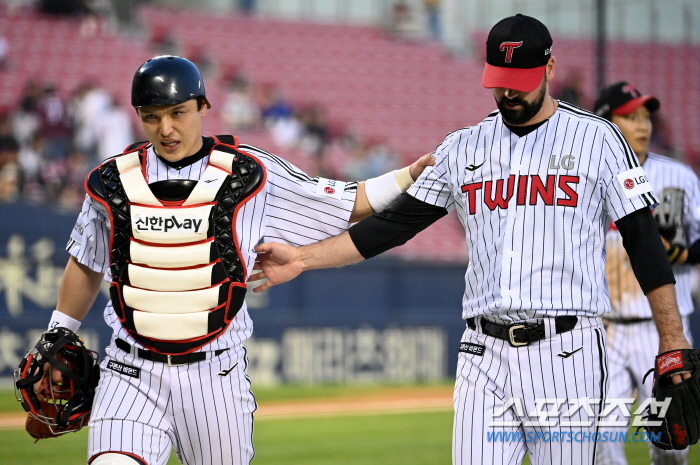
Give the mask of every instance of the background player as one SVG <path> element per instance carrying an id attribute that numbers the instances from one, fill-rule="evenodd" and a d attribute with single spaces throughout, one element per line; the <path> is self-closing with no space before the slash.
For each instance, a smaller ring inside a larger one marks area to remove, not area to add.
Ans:
<path id="1" fill-rule="evenodd" d="M 149 142 L 136 144 L 92 172 L 85 183 L 88 195 L 68 246 L 70 257 L 60 288 L 59 301 L 48 328 L 60 326 L 76 331 L 93 303 L 103 278 L 111 281 L 112 299 L 105 309 L 105 319 L 114 331 L 96 393 L 90 423 L 88 455 L 90 464 L 165 464 L 173 446 L 184 464 L 248 464 L 253 457 L 253 413 L 257 406 L 248 380 L 245 341 L 252 333 L 252 323 L 243 300 L 246 279 L 255 261 L 254 245 L 266 239 L 297 245 L 306 244 L 337 234 L 354 222 L 382 208 L 409 186 L 432 159 L 426 155 L 408 168 L 357 184 L 309 177 L 285 161 L 258 148 L 241 144 L 232 136 L 202 137 L 201 123 L 209 108 L 200 71 L 188 60 L 177 57 L 156 57 L 143 64 L 133 77 L 132 102 Z"/>
<path id="2" fill-rule="evenodd" d="M 634 87 L 625 82 L 619 82 L 601 90 L 595 105 L 594 112 L 616 124 L 641 163 L 654 191 L 662 202 L 655 211 L 655 215 L 662 210 L 678 222 L 682 237 L 671 239 L 677 244 L 686 243 L 693 244 L 690 248 L 672 249 L 669 241 L 661 236 L 672 262 L 676 283 L 678 305 L 687 338 L 691 340 L 687 316 L 693 311 L 690 281 L 691 265 L 700 261 L 700 182 L 689 166 L 648 151 L 652 133 L 651 114 L 659 109 L 659 100 L 652 96 L 643 95 Z M 652 379 L 641 382 L 651 365 L 659 341 L 651 308 L 633 274 L 629 258 L 622 245 L 622 237 L 613 223 L 606 237 L 607 245 L 606 274 L 612 309 L 605 319 L 608 343 L 610 386 L 608 396 L 612 398 L 632 398 L 636 387 L 640 401 L 651 397 Z M 597 462 L 602 465 L 615 464 L 626 464 L 624 442 L 600 442 Z M 654 464 L 686 464 L 690 448 L 681 451 L 664 451 L 652 446 L 650 450 Z"/>
<path id="3" fill-rule="evenodd" d="M 404 242 L 456 207 L 464 226 L 470 258 L 463 301 L 463 316 L 468 322 L 460 347 L 455 396 L 453 459 L 455 464 L 521 463 L 527 450 L 533 463 L 594 463 L 596 442 L 590 441 L 510 441 L 489 441 L 488 432 L 549 433 L 560 438 L 579 433 L 591 435 L 597 431 L 594 420 L 578 412 L 568 420 L 587 422 L 588 426 L 542 425 L 528 413 L 536 410 L 536 398 L 601 398 L 592 408 L 599 415 L 607 387 L 606 347 L 601 315 L 610 309 L 603 272 L 605 233 L 612 217 L 623 235 L 635 274 L 650 301 L 660 336 L 659 352 L 688 347 L 675 301 L 674 277 L 649 208 L 657 203 L 649 186 L 632 180 L 643 175 L 643 169 L 617 128 L 607 120 L 549 97 L 549 82 L 554 78 L 555 60 L 551 55 L 552 40 L 546 27 L 534 18 L 518 15 L 502 20 L 491 29 L 487 42 L 483 86 L 492 89 L 499 109 L 476 126 L 452 132 L 436 150 L 437 165 L 427 169 L 411 189 L 382 213 L 368 218 L 337 237 L 297 249 L 279 244 L 258 245 L 261 272 L 255 276 L 269 278 L 256 292 L 289 280 L 308 269 L 338 266 L 367 259 Z M 490 427 L 493 420 L 506 422 L 501 427 Z M 521 401 L 522 408 L 513 407 L 512 401 Z"/>

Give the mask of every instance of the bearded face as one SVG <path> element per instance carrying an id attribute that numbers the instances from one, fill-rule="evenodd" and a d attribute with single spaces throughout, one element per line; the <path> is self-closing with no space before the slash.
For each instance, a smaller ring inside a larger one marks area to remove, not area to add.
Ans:
<path id="1" fill-rule="evenodd" d="M 544 78 L 539 87 L 533 91 L 526 94 L 519 92 L 512 98 L 506 97 L 506 92 L 496 92 L 495 99 L 498 107 L 505 122 L 512 125 L 523 125 L 532 119 L 541 109 L 544 103 L 546 92 L 547 80 Z"/>

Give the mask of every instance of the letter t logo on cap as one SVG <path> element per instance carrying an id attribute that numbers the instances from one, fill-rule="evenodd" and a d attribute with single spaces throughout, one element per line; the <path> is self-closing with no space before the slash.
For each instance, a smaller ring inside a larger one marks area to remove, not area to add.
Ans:
<path id="1" fill-rule="evenodd" d="M 510 63 L 512 59 L 513 51 L 516 48 L 520 47 L 523 43 L 523 41 L 519 41 L 521 42 L 505 42 L 501 43 L 500 48 L 501 52 L 502 51 L 507 49 L 505 60 L 508 63 Z"/>

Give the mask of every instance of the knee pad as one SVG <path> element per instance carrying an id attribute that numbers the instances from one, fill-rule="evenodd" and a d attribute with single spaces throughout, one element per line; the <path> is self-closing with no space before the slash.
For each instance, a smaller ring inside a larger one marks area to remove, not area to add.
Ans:
<path id="1" fill-rule="evenodd" d="M 110 452 L 98 455 L 89 465 L 145 465 L 145 463 L 131 456 L 124 454 L 116 452 Z"/>

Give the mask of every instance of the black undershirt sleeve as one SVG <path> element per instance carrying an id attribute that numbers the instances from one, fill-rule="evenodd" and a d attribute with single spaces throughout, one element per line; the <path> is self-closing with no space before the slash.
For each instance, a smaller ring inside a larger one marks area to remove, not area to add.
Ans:
<path id="1" fill-rule="evenodd" d="M 686 261 L 683 263 L 690 264 L 695 264 L 700 263 L 700 240 L 698 240 L 688 248 L 688 253 Z"/>
<path id="2" fill-rule="evenodd" d="M 402 245 L 436 221 L 448 214 L 447 209 L 429 204 L 404 193 L 385 210 L 365 219 L 351 227 L 348 231 L 355 246 L 364 258 L 368 259 L 395 247 Z"/>
<path id="3" fill-rule="evenodd" d="M 641 288 L 645 294 L 665 284 L 675 284 L 675 278 L 665 249 L 659 235 L 657 227 L 650 209 L 643 208 L 621 218 L 615 223 L 623 239 L 623 244 L 629 257 L 632 268 Z"/>

